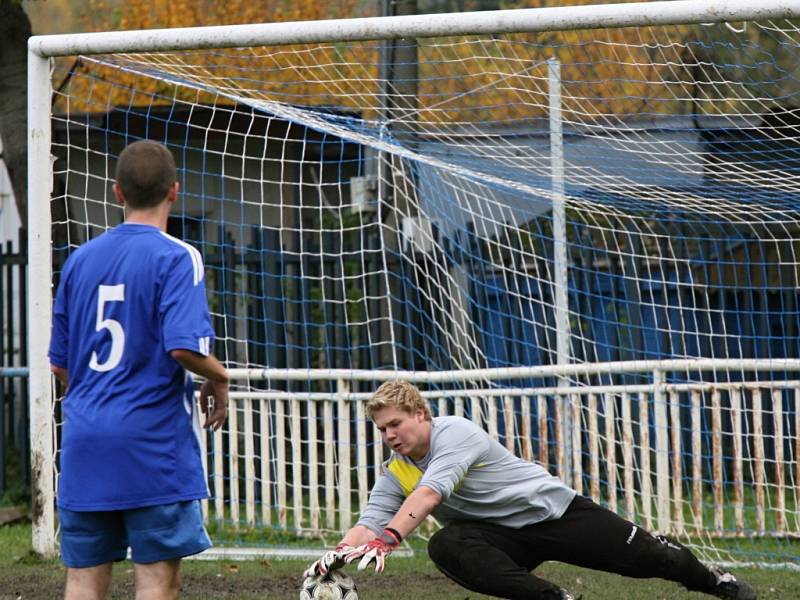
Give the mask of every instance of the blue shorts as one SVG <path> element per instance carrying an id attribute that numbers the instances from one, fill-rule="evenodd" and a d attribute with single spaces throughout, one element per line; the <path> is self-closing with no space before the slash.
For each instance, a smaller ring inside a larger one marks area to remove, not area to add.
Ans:
<path id="1" fill-rule="evenodd" d="M 112 511 L 80 512 L 58 508 L 61 532 L 61 557 L 65 566 L 71 568 L 93 567 L 110 562 L 124 560 L 129 546 L 133 562 L 143 564 L 175 559 L 199 553 L 211 547 L 211 543 L 204 526 L 199 500 L 193 500 L 175 503 L 135 509 Z"/>

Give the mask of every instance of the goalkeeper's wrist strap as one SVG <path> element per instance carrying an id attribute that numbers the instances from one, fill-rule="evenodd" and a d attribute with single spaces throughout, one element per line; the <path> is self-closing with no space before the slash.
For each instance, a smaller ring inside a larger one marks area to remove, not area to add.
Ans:
<path id="1" fill-rule="evenodd" d="M 394 546 L 399 545 L 402 541 L 402 537 L 396 529 L 388 527 L 386 527 L 383 531 L 380 537 L 384 541 L 390 545 Z"/>

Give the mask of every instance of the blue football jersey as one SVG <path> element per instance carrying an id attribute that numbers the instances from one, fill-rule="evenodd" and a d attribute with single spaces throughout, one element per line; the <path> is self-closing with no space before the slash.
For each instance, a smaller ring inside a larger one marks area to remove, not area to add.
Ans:
<path id="1" fill-rule="evenodd" d="M 208 491 L 199 442 L 199 420 L 188 373 L 168 352 L 180 348 L 208 355 L 213 337 L 205 289 L 203 262 L 198 250 L 150 225 L 124 223 L 74 250 L 64 266 L 55 303 L 49 356 L 51 364 L 68 369 L 69 383 L 64 401 L 58 505 L 73 511 L 121 510 L 207 497 Z"/>

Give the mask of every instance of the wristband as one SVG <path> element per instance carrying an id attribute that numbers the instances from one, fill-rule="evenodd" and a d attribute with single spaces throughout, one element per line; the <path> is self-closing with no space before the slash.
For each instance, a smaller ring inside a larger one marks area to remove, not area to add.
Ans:
<path id="1" fill-rule="evenodd" d="M 392 546 L 399 545 L 402 541 L 402 537 L 396 529 L 388 527 L 386 527 L 380 537 L 387 543 Z"/>

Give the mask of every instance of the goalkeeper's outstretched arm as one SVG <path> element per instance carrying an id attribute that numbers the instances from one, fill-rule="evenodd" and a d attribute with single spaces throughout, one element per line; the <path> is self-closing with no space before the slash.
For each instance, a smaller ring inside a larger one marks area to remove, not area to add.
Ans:
<path id="1" fill-rule="evenodd" d="M 428 487 L 423 485 L 414 490 L 405 500 L 395 515 L 388 524 L 387 527 L 399 533 L 402 538 L 406 537 L 416 529 L 432 512 L 442 501 L 442 497 L 439 493 Z"/>
<path id="2" fill-rule="evenodd" d="M 442 501 L 441 495 L 426 486 L 421 486 L 411 493 L 398 510 L 398 511 L 386 526 L 396 531 L 404 538 L 415 530 L 431 513 Z M 378 535 L 366 526 L 357 525 L 348 531 L 342 539 L 339 545 L 345 545 L 355 547 L 365 544 L 375 539 Z"/>
<path id="3" fill-rule="evenodd" d="M 367 527 L 362 525 L 357 525 L 347 531 L 337 547 L 344 546 L 356 547 L 368 543 L 377 537 L 376 533 Z"/>
<path id="4" fill-rule="evenodd" d="M 359 571 L 374 562 L 377 572 L 382 572 L 385 559 L 402 540 L 406 536 L 413 532 L 442 501 L 442 496 L 427 486 L 421 486 L 408 496 L 380 535 L 365 525 L 356 525 L 347 532 L 334 550 L 327 552 L 304 572 L 305 577 L 323 575 L 330 571 L 340 568 L 346 564 L 359 559 Z"/>
<path id="5" fill-rule="evenodd" d="M 343 558 L 346 563 L 350 563 L 359 560 L 358 569 L 363 570 L 374 563 L 375 569 L 378 573 L 383 571 L 386 559 L 405 537 L 415 530 L 431 513 L 442 501 L 442 495 L 427 486 L 420 486 L 408 496 L 380 535 L 375 535 L 372 540 L 353 548 L 348 548 L 342 551 Z"/>

